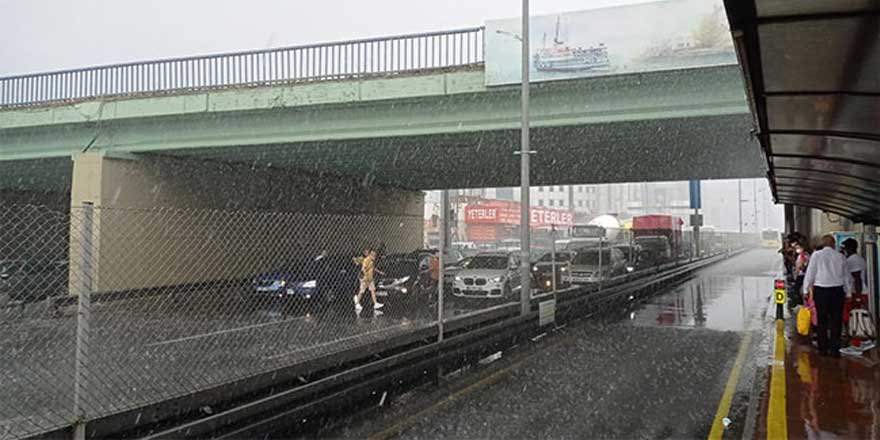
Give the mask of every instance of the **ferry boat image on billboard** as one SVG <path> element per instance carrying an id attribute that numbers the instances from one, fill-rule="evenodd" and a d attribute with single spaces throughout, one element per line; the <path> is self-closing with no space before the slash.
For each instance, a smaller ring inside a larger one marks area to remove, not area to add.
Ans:
<path id="1" fill-rule="evenodd" d="M 538 71 L 579 71 L 604 70 L 610 67 L 610 60 L 607 47 L 603 44 L 586 48 L 582 47 L 571 47 L 566 45 L 564 41 L 560 40 L 560 17 L 557 17 L 555 35 L 552 47 L 545 46 L 536 52 L 533 58 L 533 64 Z"/>

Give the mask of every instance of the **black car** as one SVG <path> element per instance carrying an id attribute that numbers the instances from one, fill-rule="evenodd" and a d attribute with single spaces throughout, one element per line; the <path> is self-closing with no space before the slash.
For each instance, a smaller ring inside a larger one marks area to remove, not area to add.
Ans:
<path id="1" fill-rule="evenodd" d="M 626 259 L 627 263 L 627 272 L 632 272 L 636 270 L 636 268 L 640 267 L 639 261 L 641 256 L 641 246 L 634 244 L 616 244 L 610 247 L 621 251 Z"/>
<path id="2" fill-rule="evenodd" d="M 437 285 L 436 274 L 432 274 L 432 260 L 437 258 L 436 251 L 425 251 L 421 250 L 409 253 L 388 255 L 380 259 L 377 265 L 377 270 L 382 273 L 377 275 L 376 279 L 377 295 L 386 297 L 392 301 L 402 300 L 407 301 L 417 301 L 425 303 L 431 303 L 435 297 Z"/>
<path id="3" fill-rule="evenodd" d="M 69 265 L 67 260 L 46 258 L 29 258 L 31 259 L 7 260 L 0 261 L 0 306 L 16 304 L 22 305 L 42 300 L 49 297 L 66 295 L 68 293 Z"/>
<path id="4" fill-rule="evenodd" d="M 532 275 L 537 287 L 544 291 L 548 291 L 552 290 L 553 286 L 552 276 L 554 264 L 554 253 L 546 253 L 532 264 Z M 563 277 L 570 268 L 570 263 L 576 252 L 571 250 L 564 250 L 555 252 L 556 288 L 567 288 L 571 284 Z"/>

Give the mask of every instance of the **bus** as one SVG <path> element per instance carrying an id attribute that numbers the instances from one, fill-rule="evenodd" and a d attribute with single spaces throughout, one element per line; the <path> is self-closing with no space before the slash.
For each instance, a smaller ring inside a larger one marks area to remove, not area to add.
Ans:
<path id="1" fill-rule="evenodd" d="M 766 248 L 779 249 L 781 246 L 781 239 L 780 232 L 775 230 L 770 229 L 766 229 L 762 231 L 761 238 L 761 243 L 762 247 Z"/>

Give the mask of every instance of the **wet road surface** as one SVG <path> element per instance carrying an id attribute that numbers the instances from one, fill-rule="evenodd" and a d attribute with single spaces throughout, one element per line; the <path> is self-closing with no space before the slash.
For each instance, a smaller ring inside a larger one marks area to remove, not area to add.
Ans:
<path id="1" fill-rule="evenodd" d="M 92 322 L 89 349 L 89 395 L 82 400 L 86 413 L 93 417 L 117 412 L 326 356 L 357 346 L 384 341 L 391 337 L 436 325 L 436 305 L 426 302 L 384 298 L 385 307 L 375 313 L 369 301 L 365 300 L 365 310 L 356 315 L 351 297 L 333 302 L 300 302 L 258 297 L 249 291 L 212 290 L 199 292 L 174 291 L 163 295 L 95 304 L 91 312 Z M 69 424 L 72 420 L 76 323 L 75 311 L 70 307 L 62 317 L 47 317 L 43 304 L 35 303 L 23 308 L 0 308 L 0 380 L 5 398 L 0 400 L 0 439 L 7 435 L 13 438 L 46 431 Z M 474 303 L 469 310 L 448 303 L 443 316 L 451 317 L 498 304 Z"/>
<path id="2" fill-rule="evenodd" d="M 616 319 L 593 320 L 562 329 L 524 353 L 513 353 L 477 372 L 471 372 L 438 389 L 417 390 L 386 405 L 391 408 L 375 411 L 364 419 L 349 419 L 346 426 L 324 430 L 319 436 L 357 438 L 622 438 L 707 438 L 744 336 L 760 328 L 774 277 L 780 267 L 775 251 L 755 250 L 700 271 L 694 278 L 631 310 L 621 311 Z M 732 438 L 740 436 L 747 417 L 748 400 L 759 362 L 762 337 L 749 337 L 743 371 L 732 390 L 732 407 L 726 415 L 732 419 L 728 434 Z"/>

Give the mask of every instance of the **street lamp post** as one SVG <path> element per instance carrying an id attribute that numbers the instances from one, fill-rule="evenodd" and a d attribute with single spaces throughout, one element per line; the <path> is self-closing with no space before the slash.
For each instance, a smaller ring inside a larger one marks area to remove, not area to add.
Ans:
<path id="1" fill-rule="evenodd" d="M 743 201 L 742 196 L 742 180 L 738 178 L 738 210 L 739 228 L 740 240 L 742 240 L 743 227 L 742 212 L 742 205 Z"/>
<path id="2" fill-rule="evenodd" d="M 520 288 L 521 296 L 521 315 L 527 315 L 530 311 L 531 281 L 530 274 L 530 170 L 529 156 L 531 152 L 529 142 L 530 138 L 529 129 L 529 0 L 522 0 L 522 17 L 521 46 L 522 52 L 521 67 L 522 71 L 521 82 L 521 149 L 519 153 L 521 161 L 521 256 L 520 266 L 521 276 Z"/>
<path id="3" fill-rule="evenodd" d="M 758 225 L 757 202 L 757 198 L 756 183 L 754 179 L 753 182 L 753 222 L 756 233 L 759 232 Z"/>

